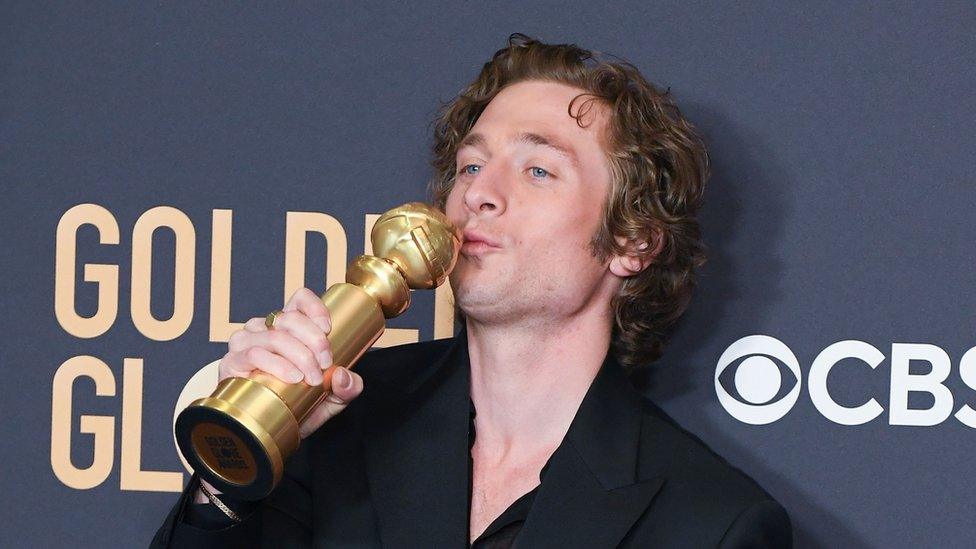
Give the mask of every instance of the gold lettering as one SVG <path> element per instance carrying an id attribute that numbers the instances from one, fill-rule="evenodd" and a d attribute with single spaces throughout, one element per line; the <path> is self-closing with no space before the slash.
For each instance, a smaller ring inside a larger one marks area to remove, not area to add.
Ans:
<path id="1" fill-rule="evenodd" d="M 75 307 L 76 278 L 75 280 L 77 233 L 81 225 L 92 224 L 98 229 L 99 244 L 118 245 L 120 241 L 118 224 L 113 215 L 104 207 L 91 203 L 76 205 L 64 213 L 59 221 L 56 231 L 55 283 L 54 294 L 56 319 L 65 331 L 78 338 L 93 338 L 103 334 L 111 327 L 117 317 L 118 305 L 118 265 L 85 264 L 83 277 L 85 282 L 94 282 L 98 288 L 97 309 L 92 317 L 79 316 Z"/>
<path id="2" fill-rule="evenodd" d="M 183 477 L 182 472 L 150 471 L 141 469 L 141 449 L 143 385 L 143 360 L 135 358 L 124 358 L 123 363 L 123 371 L 120 486 L 121 490 L 132 490 L 166 492 L 178 492 L 182 491 Z"/>
<path id="3" fill-rule="evenodd" d="M 73 384 L 78 377 L 89 377 L 94 381 L 96 396 L 115 396 L 116 389 L 114 375 L 104 362 L 93 356 L 82 355 L 70 358 L 57 369 L 52 385 L 51 465 L 56 477 L 67 486 L 77 489 L 89 489 L 99 485 L 108 477 L 113 465 L 114 443 L 114 418 L 109 416 L 81 415 L 79 432 L 93 435 L 94 439 L 92 464 L 86 468 L 78 468 L 71 461 L 71 431 Z"/>
<path id="4" fill-rule="evenodd" d="M 140 216 L 133 229 L 132 254 L 131 314 L 134 325 L 146 337 L 159 341 L 169 341 L 183 334 L 189 327 L 193 314 L 195 243 L 195 233 L 192 223 L 184 213 L 174 207 L 160 206 L 151 209 Z M 164 320 L 155 319 L 150 311 L 152 252 L 152 240 L 154 232 L 162 226 L 172 230 L 175 236 L 174 293 L 172 317 Z"/>
<path id="5" fill-rule="evenodd" d="M 333 217 L 323 213 L 313 212 L 287 212 L 286 225 L 284 303 L 300 288 L 305 287 L 306 257 L 305 253 L 307 233 L 316 232 L 324 236 L 327 243 L 326 270 L 326 289 L 334 284 L 345 280 L 347 257 L 347 237 L 340 223 Z"/>
<path id="6" fill-rule="evenodd" d="M 211 260 L 211 281 L 209 339 L 212 342 L 227 342 L 231 334 L 235 331 L 243 328 L 243 323 L 230 322 L 230 297 L 232 253 L 232 228 L 233 214 L 232 210 L 213 209 Z"/>

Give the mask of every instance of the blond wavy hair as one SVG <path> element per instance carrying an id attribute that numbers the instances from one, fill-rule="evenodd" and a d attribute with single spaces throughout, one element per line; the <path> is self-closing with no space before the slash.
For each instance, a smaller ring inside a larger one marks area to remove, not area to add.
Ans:
<path id="1" fill-rule="evenodd" d="M 521 34 L 512 34 L 507 47 L 498 50 L 473 81 L 454 100 L 442 106 L 434 123 L 433 165 L 435 172 L 429 186 L 432 202 L 443 210 L 457 173 L 456 154 L 461 140 L 468 134 L 489 102 L 505 87 L 516 82 L 532 80 L 557 82 L 581 89 L 567 109 L 579 124 L 595 100 L 604 103 L 610 110 L 606 152 L 611 168 L 611 186 L 600 229 L 590 242 L 594 255 L 604 262 L 611 254 L 651 254 L 660 240 L 660 249 L 643 271 L 625 279 L 611 305 L 613 313 L 612 352 L 627 369 L 648 364 L 661 356 L 670 330 L 687 308 L 696 284 L 695 271 L 705 263 L 705 248 L 696 216 L 709 173 L 709 160 L 703 141 L 672 100 L 670 90 L 661 91 L 645 79 L 634 65 L 569 44 L 546 44 Z M 627 250 L 616 241 L 619 235 L 631 245 Z M 636 250 L 635 243 L 651 243 L 645 250 Z"/>

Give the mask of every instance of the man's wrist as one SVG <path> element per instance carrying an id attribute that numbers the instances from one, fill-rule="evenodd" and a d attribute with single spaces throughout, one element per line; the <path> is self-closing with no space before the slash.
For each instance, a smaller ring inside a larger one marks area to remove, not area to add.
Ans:
<path id="1" fill-rule="evenodd" d="M 198 482 L 194 491 L 193 501 L 197 504 L 211 504 L 210 500 L 203 489 L 205 487 L 211 494 L 218 495 L 222 494 L 211 485 L 198 477 Z"/>
<path id="2" fill-rule="evenodd" d="M 208 499 L 211 504 L 221 511 L 224 515 L 235 523 L 239 523 L 243 521 L 240 515 L 233 509 L 232 509 L 215 494 L 209 490 L 210 486 L 201 479 L 199 482 L 199 491 Z"/>
<path id="3" fill-rule="evenodd" d="M 186 516 L 190 518 L 189 523 L 196 525 L 213 523 L 211 512 L 216 512 L 217 516 L 221 516 L 234 522 L 241 522 L 247 518 L 260 507 L 260 502 L 243 500 L 237 500 L 221 492 L 195 474 L 189 488 L 191 492 L 188 497 L 187 504 L 185 510 Z M 211 489 L 211 495 L 206 494 Z"/>

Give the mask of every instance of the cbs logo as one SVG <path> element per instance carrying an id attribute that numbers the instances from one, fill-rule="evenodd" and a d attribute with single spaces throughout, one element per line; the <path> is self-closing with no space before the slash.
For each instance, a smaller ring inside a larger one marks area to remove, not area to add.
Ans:
<path id="1" fill-rule="evenodd" d="M 715 389 L 719 402 L 728 413 L 741 422 L 754 425 L 765 425 L 781 419 L 795 406 L 801 392 L 803 377 L 798 360 L 789 347 L 778 339 L 765 335 L 750 335 L 737 340 L 726 349 L 718 360 L 714 377 Z M 889 425 L 930 426 L 941 423 L 953 414 L 954 397 L 946 383 L 952 369 L 951 358 L 942 348 L 931 344 L 893 343 L 891 347 L 888 410 Z M 873 370 L 886 360 L 885 354 L 871 344 L 856 340 L 844 340 L 827 346 L 811 363 L 807 378 L 807 390 L 813 404 L 826 419 L 841 425 L 859 425 L 874 420 L 886 410 L 870 393 L 860 396 L 862 402 L 855 406 L 838 403 L 829 392 L 827 382 L 831 370 L 840 363 L 847 365 L 860 363 Z M 959 362 L 958 376 L 966 387 L 976 390 L 976 346 L 964 353 Z M 976 410 L 964 403 L 955 413 L 955 418 L 968 427 L 976 428 Z M 926 408 L 909 407 L 909 393 L 926 393 L 932 405 Z M 910 363 L 926 363 L 931 367 L 923 373 L 911 370 Z M 793 376 L 793 380 L 783 380 L 786 372 Z"/>
<path id="2" fill-rule="evenodd" d="M 745 423 L 756 425 L 768 424 L 781 418 L 793 408 L 800 394 L 802 374 L 796 357 L 787 345 L 772 337 L 763 335 L 753 335 L 742 338 L 731 344 L 719 358 L 715 374 L 715 388 L 720 403 L 730 415 Z M 745 402 L 734 397 L 723 386 L 723 375 L 730 365 L 743 358 L 732 376 L 734 389 Z M 782 375 L 779 367 L 773 361 L 774 357 L 785 364 L 794 377 L 793 387 L 786 394 L 782 394 Z"/>

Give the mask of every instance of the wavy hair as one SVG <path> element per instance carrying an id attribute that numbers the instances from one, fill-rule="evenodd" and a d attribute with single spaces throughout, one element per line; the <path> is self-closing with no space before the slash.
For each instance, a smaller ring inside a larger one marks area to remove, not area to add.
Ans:
<path id="1" fill-rule="evenodd" d="M 518 33 L 510 35 L 508 46 L 497 51 L 471 84 L 464 88 L 454 100 L 442 106 L 434 122 L 433 166 L 435 172 L 429 186 L 433 203 L 443 209 L 456 178 L 456 150 L 490 101 L 506 86 L 520 81 L 539 80 L 565 84 L 582 90 L 568 106 L 568 113 L 582 126 L 582 119 L 597 100 L 609 107 L 610 115 L 605 144 L 611 171 L 611 186 L 605 206 L 602 225 L 590 244 L 594 255 L 604 262 L 612 254 L 644 255 L 649 264 L 643 271 L 625 279 L 611 304 L 613 314 L 612 353 L 629 370 L 660 358 L 671 328 L 686 310 L 696 284 L 695 271 L 705 263 L 705 248 L 696 216 L 709 173 L 709 160 L 703 141 L 672 100 L 670 89 L 662 91 L 646 80 L 632 64 L 569 44 L 547 44 Z M 629 245 L 621 246 L 614 237 L 623 237 Z M 650 243 L 646 248 L 639 250 L 638 243 Z"/>

